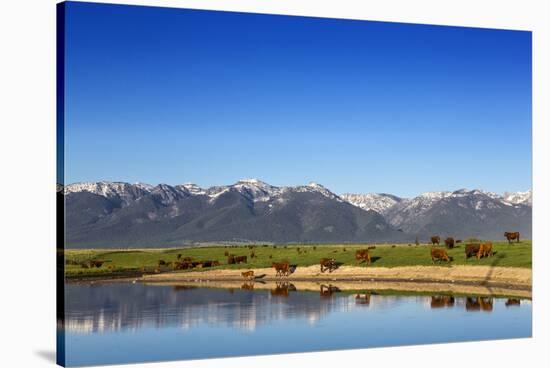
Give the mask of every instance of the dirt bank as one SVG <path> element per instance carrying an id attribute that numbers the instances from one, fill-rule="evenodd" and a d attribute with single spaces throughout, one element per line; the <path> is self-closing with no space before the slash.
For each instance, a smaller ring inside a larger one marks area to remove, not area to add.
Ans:
<path id="1" fill-rule="evenodd" d="M 416 266 L 387 268 L 383 267 L 363 267 L 343 266 L 332 272 L 320 273 L 319 266 L 310 266 L 308 267 L 299 267 L 288 277 L 277 277 L 273 268 L 262 268 L 254 269 L 255 280 L 267 282 L 277 281 L 300 282 L 356 282 L 360 281 L 367 282 L 384 282 L 428 284 L 440 283 L 469 286 L 480 286 L 493 288 L 521 290 L 530 292 L 532 283 L 532 269 L 522 268 L 478 266 L 452 266 L 448 267 L 432 266 Z M 144 276 L 138 280 L 146 283 L 158 282 L 207 281 L 225 282 L 234 281 L 245 281 L 241 275 L 242 270 L 221 269 L 217 270 L 182 272 L 171 272 Z"/>

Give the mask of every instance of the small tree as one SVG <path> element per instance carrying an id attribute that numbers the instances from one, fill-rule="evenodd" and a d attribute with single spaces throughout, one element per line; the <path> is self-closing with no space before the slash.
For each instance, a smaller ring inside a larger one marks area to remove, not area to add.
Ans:
<path id="1" fill-rule="evenodd" d="M 419 241 L 418 236 L 416 236 L 415 243 L 418 247 L 419 243 L 420 245 Z"/>

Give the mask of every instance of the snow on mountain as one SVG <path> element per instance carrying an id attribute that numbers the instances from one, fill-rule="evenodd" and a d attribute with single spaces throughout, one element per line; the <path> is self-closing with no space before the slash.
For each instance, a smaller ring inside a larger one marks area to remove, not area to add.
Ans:
<path id="1" fill-rule="evenodd" d="M 103 181 L 99 182 L 85 182 L 70 184 L 64 187 L 64 194 L 83 192 L 88 192 L 94 194 L 103 196 L 110 199 L 117 199 L 126 204 L 143 196 L 152 190 L 152 186 L 144 184 L 133 184 L 122 182 L 112 182 Z"/>
<path id="2" fill-rule="evenodd" d="M 309 184 L 305 186 L 289 187 L 283 187 L 287 190 L 289 190 L 297 192 L 317 192 L 323 195 L 328 198 L 336 200 L 340 202 L 344 202 L 344 200 L 337 195 L 332 192 L 322 185 L 315 182 L 310 182 Z"/>
<path id="3" fill-rule="evenodd" d="M 529 191 L 521 192 L 505 192 L 503 196 L 504 201 L 515 205 L 520 204 L 522 204 L 530 206 L 532 205 L 532 190 L 527 190 Z"/>
<path id="4" fill-rule="evenodd" d="M 373 210 L 385 216 L 389 215 L 397 217 L 390 220 L 397 225 L 404 217 L 415 216 L 420 216 L 442 200 L 454 198 L 461 198 L 472 199 L 474 209 L 492 208 L 501 204 L 507 206 L 532 205 L 532 190 L 521 192 L 507 192 L 501 195 L 476 189 L 472 190 L 464 189 L 453 191 L 436 191 L 423 193 L 413 198 L 404 198 L 384 193 L 372 193 L 362 194 L 346 193 L 339 196 L 320 184 L 313 182 L 306 185 L 292 187 L 284 186 L 280 187 L 274 186 L 257 179 L 252 178 L 240 180 L 233 184 L 224 186 L 214 186 L 204 189 L 194 183 L 189 183 L 173 186 L 162 184 L 155 186 L 143 183 L 109 182 L 105 181 L 76 183 L 65 186 L 64 190 L 65 194 L 85 191 L 109 198 L 116 198 L 126 204 L 147 194 L 154 194 L 162 197 L 163 203 L 173 201 L 188 195 L 207 195 L 212 202 L 228 191 L 236 191 L 254 202 L 265 202 L 275 199 L 280 199 L 283 194 L 291 192 L 317 192 L 328 198 L 343 202 L 348 202 L 364 210 Z M 459 206 L 469 206 L 469 202 L 459 201 Z"/>
<path id="5" fill-rule="evenodd" d="M 181 185 L 177 185 L 176 188 L 188 191 L 190 194 L 195 195 L 206 195 L 206 191 L 204 189 L 193 183 L 186 183 Z"/>
<path id="6" fill-rule="evenodd" d="M 339 196 L 344 200 L 356 206 L 365 210 L 372 210 L 376 211 L 381 214 L 384 214 L 387 210 L 403 200 L 402 198 L 389 194 L 383 193 L 354 194 L 346 193 Z"/>
<path id="7" fill-rule="evenodd" d="M 110 198 L 119 198 L 125 201 L 136 199 L 148 193 L 155 194 L 163 198 L 163 203 L 174 200 L 184 195 L 204 195 L 209 196 L 211 201 L 215 201 L 220 195 L 229 191 L 236 191 L 244 196 L 254 202 L 266 202 L 279 197 L 284 194 L 290 192 L 317 192 L 331 199 L 343 202 L 341 198 L 320 184 L 313 182 L 303 186 L 289 187 L 279 187 L 271 185 L 257 179 L 252 178 L 250 179 L 242 179 L 231 185 L 221 186 L 214 186 L 204 189 L 193 183 L 189 183 L 173 186 L 162 184 L 155 186 L 143 183 L 132 184 L 120 182 L 89 182 L 70 184 L 65 189 L 65 194 L 80 192 L 84 191 Z"/>
<path id="8" fill-rule="evenodd" d="M 280 188 L 270 185 L 257 179 L 243 179 L 232 185 L 230 187 L 242 194 L 246 197 L 250 199 L 255 202 L 265 202 L 280 194 L 281 192 Z"/>

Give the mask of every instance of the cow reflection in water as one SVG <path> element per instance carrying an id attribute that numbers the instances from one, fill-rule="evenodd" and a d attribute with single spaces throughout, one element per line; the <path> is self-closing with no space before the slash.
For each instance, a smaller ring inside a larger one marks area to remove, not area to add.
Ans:
<path id="1" fill-rule="evenodd" d="M 455 300 L 453 296 L 432 296 L 431 299 L 431 308 L 435 308 L 452 307 L 454 306 Z"/>
<path id="2" fill-rule="evenodd" d="M 244 282 L 241 287 L 241 289 L 249 290 L 253 290 L 254 288 L 254 283 L 253 281 L 249 282 L 251 281 L 247 282 Z"/>
<path id="3" fill-rule="evenodd" d="M 340 292 L 341 290 L 337 287 L 330 284 L 328 285 L 321 284 L 320 287 L 320 296 L 326 298 L 326 297 L 330 297 L 336 292 Z"/>
<path id="4" fill-rule="evenodd" d="M 493 298 L 485 297 L 467 297 L 466 300 L 466 310 L 469 311 L 479 311 L 481 310 L 491 312 L 493 309 Z"/>
<path id="5" fill-rule="evenodd" d="M 505 306 L 507 307 L 514 306 L 520 306 L 521 302 L 520 299 L 510 298 L 505 302 Z"/>
<path id="6" fill-rule="evenodd" d="M 370 303 L 371 293 L 366 293 L 362 294 L 356 294 L 355 298 L 356 304 L 362 305 L 366 305 L 366 306 L 370 305 Z"/>
<path id="7" fill-rule="evenodd" d="M 271 289 L 271 295 L 273 296 L 277 296 L 288 297 L 289 295 L 289 291 L 295 291 L 297 290 L 295 286 L 291 283 L 285 282 L 277 282 L 276 285 L 275 289 Z"/>

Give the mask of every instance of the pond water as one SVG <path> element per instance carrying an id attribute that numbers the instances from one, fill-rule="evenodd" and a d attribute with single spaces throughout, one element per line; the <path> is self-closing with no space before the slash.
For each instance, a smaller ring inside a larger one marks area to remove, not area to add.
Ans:
<path id="1" fill-rule="evenodd" d="M 65 340 L 65 365 L 94 365 L 267 354 L 435 343 L 508 338 L 530 337 L 532 332 L 531 300 L 521 299 L 437 296 L 381 295 L 367 291 L 356 294 L 341 292 L 335 286 L 317 291 L 300 291 L 298 287 L 291 284 L 281 284 L 272 290 L 224 289 L 149 285 L 126 283 L 106 283 L 102 284 L 66 284 L 66 306 L 64 326 L 59 322 L 59 337 Z"/>

